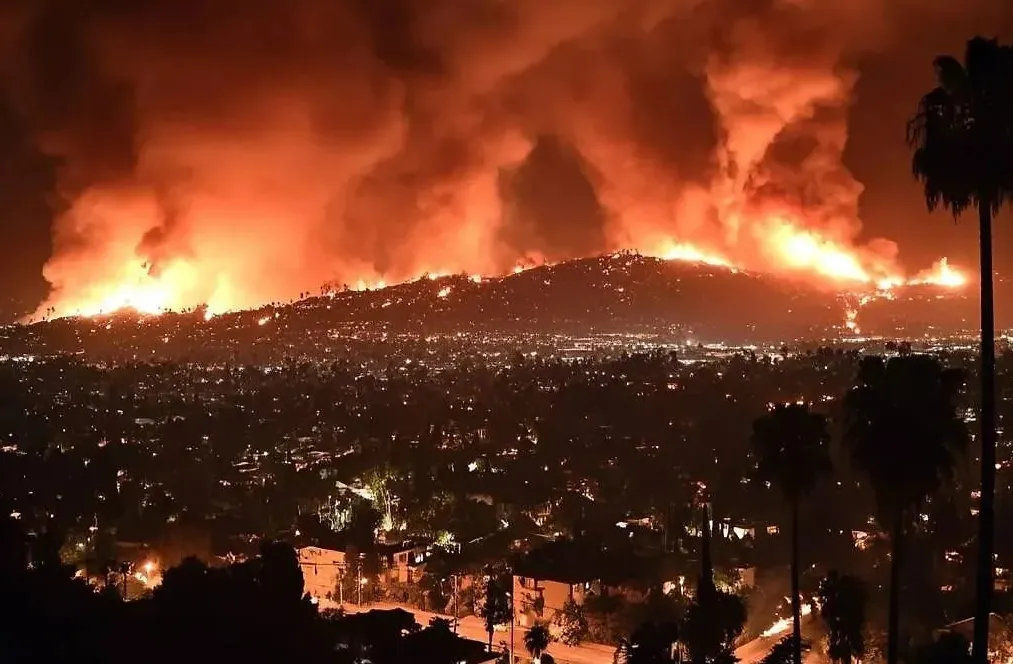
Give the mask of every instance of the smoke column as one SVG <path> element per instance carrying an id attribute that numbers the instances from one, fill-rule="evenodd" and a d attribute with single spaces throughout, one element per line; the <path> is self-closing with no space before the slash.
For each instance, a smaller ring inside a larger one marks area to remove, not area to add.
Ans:
<path id="1" fill-rule="evenodd" d="M 19 0 L 0 8 L 3 89 L 33 130 L 40 150 L 59 159 L 58 216 L 54 225 L 54 254 L 43 270 L 53 292 L 36 315 L 100 311 L 127 305 L 150 311 L 207 303 L 213 312 L 291 298 L 327 283 L 368 284 L 408 279 L 426 272 L 504 273 L 520 261 L 565 258 L 624 247 L 672 257 L 694 252 L 746 267 L 865 282 L 896 278 L 895 247 L 887 240 L 856 247 L 860 185 L 842 165 L 857 56 L 888 44 L 905 4 L 803 0 L 511 0 L 133 0 Z M 944 11 L 927 20 L 946 21 Z"/>

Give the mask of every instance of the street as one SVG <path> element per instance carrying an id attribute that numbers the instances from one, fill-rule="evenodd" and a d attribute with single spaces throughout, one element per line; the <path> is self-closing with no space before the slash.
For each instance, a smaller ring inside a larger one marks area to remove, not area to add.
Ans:
<path id="1" fill-rule="evenodd" d="M 547 650 L 559 664 L 612 664 L 615 647 L 587 642 L 574 648 L 554 641 Z M 734 653 L 742 664 L 754 664 L 760 661 L 783 635 L 755 639 L 739 647 Z M 452 616 L 422 611 L 408 606 L 389 603 L 376 603 L 360 607 L 353 604 L 345 604 L 344 609 L 348 614 L 376 609 L 382 610 L 401 609 L 414 613 L 416 621 L 424 627 L 434 618 L 454 619 Z M 462 637 L 485 643 L 489 640 L 483 621 L 475 616 L 467 616 L 460 619 L 457 633 Z M 514 627 L 514 647 L 516 656 L 526 662 L 530 657 L 524 648 L 523 640 L 526 629 L 519 627 Z M 509 626 L 502 630 L 498 629 L 493 636 L 493 644 L 496 648 L 502 640 L 510 644 L 510 633 Z M 338 608 L 336 602 L 321 599 L 320 608 Z"/>

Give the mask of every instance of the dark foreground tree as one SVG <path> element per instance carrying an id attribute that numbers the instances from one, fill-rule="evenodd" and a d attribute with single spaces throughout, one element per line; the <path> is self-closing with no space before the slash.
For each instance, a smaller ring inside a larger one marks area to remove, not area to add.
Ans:
<path id="1" fill-rule="evenodd" d="M 484 600 L 479 610 L 479 615 L 483 620 L 488 638 L 489 651 L 492 652 L 492 638 L 497 625 L 508 623 L 513 617 L 510 595 L 504 580 L 497 576 L 494 571 L 490 570 L 485 585 Z"/>
<path id="2" fill-rule="evenodd" d="M 561 609 L 554 617 L 554 622 L 559 629 L 561 642 L 568 646 L 577 646 L 587 638 L 590 628 L 583 605 L 577 602 L 572 598 L 568 598 Z"/>
<path id="3" fill-rule="evenodd" d="M 724 663 L 729 664 L 734 661 L 734 641 L 741 634 L 746 618 L 745 606 L 741 598 L 736 595 L 716 590 L 707 590 L 696 598 L 688 607 L 679 638 L 685 646 L 692 662 L 713 664 Z"/>
<path id="4" fill-rule="evenodd" d="M 548 647 L 552 640 L 548 625 L 543 622 L 539 621 L 534 623 L 530 629 L 526 632 L 523 639 L 525 648 L 531 655 L 535 659 L 540 659 L 541 656 Z"/>
<path id="5" fill-rule="evenodd" d="M 757 464 L 757 475 L 759 479 L 772 483 L 781 493 L 791 509 L 791 599 L 794 637 L 789 643 L 794 649 L 793 664 L 802 664 L 801 608 L 799 538 L 799 509 L 803 498 L 810 494 L 818 481 L 831 472 L 832 466 L 829 451 L 829 436 L 826 419 L 823 415 L 812 412 L 807 404 L 784 404 L 775 406 L 754 422 L 751 440 L 752 453 Z"/>
<path id="6" fill-rule="evenodd" d="M 669 622 L 660 623 L 652 621 L 642 624 L 634 630 L 626 644 L 626 661 L 630 664 L 660 664 L 673 661 L 672 654 L 674 645 L 679 638 L 678 627 L 675 623 Z"/>
<path id="7" fill-rule="evenodd" d="M 889 533 L 891 548 L 887 659 L 888 664 L 898 662 L 901 576 L 904 559 L 904 541 L 920 505 L 939 488 L 941 481 L 950 479 L 957 459 L 965 451 L 968 438 L 964 423 L 957 410 L 957 398 L 963 386 L 963 374 L 958 370 L 944 368 L 936 358 L 922 355 L 908 355 L 885 360 L 877 356 L 866 357 L 861 362 L 855 385 L 847 394 L 844 402 L 845 438 L 854 466 L 867 476 L 875 496 L 880 526 Z"/>
<path id="8" fill-rule="evenodd" d="M 921 99 L 916 116 L 908 123 L 908 142 L 913 148 L 913 173 L 924 185 L 925 199 L 930 210 L 943 206 L 957 216 L 969 208 L 977 208 L 979 224 L 981 340 L 980 362 L 981 398 L 980 426 L 981 449 L 981 504 L 979 514 L 978 562 L 974 641 L 974 659 L 981 664 L 987 660 L 989 620 L 993 582 L 995 457 L 996 433 L 995 352 L 992 251 L 992 219 L 1003 204 L 1013 199 L 1013 48 L 979 37 L 968 42 L 964 64 L 949 56 L 940 56 L 934 62 L 939 85 Z"/>
<path id="9" fill-rule="evenodd" d="M 843 664 L 851 664 L 852 659 L 860 659 L 865 653 L 864 627 L 866 615 L 867 593 L 864 583 L 857 577 L 831 570 L 822 581 L 819 588 L 820 614 L 828 632 L 828 655 L 831 661 Z"/>
<path id="10" fill-rule="evenodd" d="M 913 664 L 969 664 L 974 661 L 970 651 L 970 644 L 963 635 L 955 633 L 944 633 L 934 640 L 915 649 L 910 659 Z"/>
<path id="11" fill-rule="evenodd" d="M 775 644 L 768 653 L 761 661 L 761 664 L 791 664 L 794 660 L 796 652 L 804 651 L 808 652 L 812 646 L 808 641 L 797 642 L 793 634 L 784 637 Z"/>

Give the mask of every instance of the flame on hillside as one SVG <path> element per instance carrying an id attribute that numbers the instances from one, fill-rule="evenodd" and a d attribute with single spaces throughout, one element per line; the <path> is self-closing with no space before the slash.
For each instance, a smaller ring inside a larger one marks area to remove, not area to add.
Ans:
<path id="1" fill-rule="evenodd" d="M 943 258 L 930 268 L 908 279 L 896 274 L 879 273 L 863 265 L 859 257 L 834 243 L 820 238 L 811 231 L 795 231 L 782 223 L 774 223 L 769 250 L 783 259 L 787 271 L 819 279 L 845 291 L 868 291 L 867 299 L 887 296 L 894 288 L 912 285 L 931 285 L 948 289 L 960 289 L 968 283 L 968 277 Z M 196 303 L 190 296 L 196 283 L 198 269 L 184 259 L 173 261 L 163 272 L 154 275 L 141 264 L 127 264 L 122 271 L 123 281 L 92 289 L 92 295 L 78 301 L 68 301 L 55 307 L 55 315 L 96 316 L 129 309 L 146 316 L 189 309 Z M 655 251 L 644 254 L 666 260 L 703 264 L 731 269 L 744 268 L 724 257 L 691 244 L 671 241 L 663 244 Z M 223 287 L 206 304 L 206 319 L 242 307 L 244 300 L 232 300 L 229 296 L 231 289 Z M 351 286 L 352 290 L 379 290 L 391 285 L 382 279 L 359 279 Z M 846 326 L 857 333 L 856 311 L 849 311 Z M 491 276 L 472 274 L 467 277 L 473 283 L 480 284 Z M 453 273 L 448 270 L 440 273 L 429 272 L 424 275 L 434 280 Z M 436 293 L 440 298 L 448 296 L 451 289 L 445 286 Z M 529 267 L 518 265 L 511 270 L 511 274 L 519 274 Z"/>
<path id="2" fill-rule="evenodd" d="M 967 284 L 968 280 L 966 275 L 950 266 L 946 257 L 943 257 L 928 270 L 920 273 L 913 279 L 907 283 L 914 285 L 932 285 L 949 288 L 960 288 Z"/>

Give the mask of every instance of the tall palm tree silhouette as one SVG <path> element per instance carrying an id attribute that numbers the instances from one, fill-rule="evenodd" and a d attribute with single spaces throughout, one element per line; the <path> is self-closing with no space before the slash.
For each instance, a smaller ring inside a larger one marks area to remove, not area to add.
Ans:
<path id="1" fill-rule="evenodd" d="M 904 556 L 904 541 L 920 505 L 938 489 L 942 481 L 951 477 L 958 456 L 965 451 L 968 439 L 967 431 L 957 407 L 957 397 L 963 386 L 963 374 L 958 370 L 944 368 L 936 358 L 923 355 L 907 355 L 886 360 L 877 356 L 866 357 L 861 362 L 854 386 L 844 397 L 844 441 L 855 467 L 867 476 L 875 497 L 880 525 L 890 535 L 891 555 L 887 664 L 897 664 L 899 651 L 900 577 Z"/>
<path id="2" fill-rule="evenodd" d="M 775 406 L 754 422 L 751 441 L 752 453 L 757 463 L 757 474 L 760 479 L 771 482 L 781 492 L 791 509 L 791 598 L 793 618 L 793 664 L 801 664 L 802 656 L 799 539 L 799 509 L 802 499 L 810 493 L 820 478 L 830 474 L 832 467 L 829 451 L 829 437 L 826 418 L 820 414 L 812 412 L 806 404 L 786 404 Z"/>
<path id="3" fill-rule="evenodd" d="M 916 115 L 908 124 L 908 141 L 914 150 L 912 166 L 914 175 L 923 183 L 926 201 L 930 210 L 942 206 L 957 216 L 969 208 L 977 207 L 979 221 L 981 308 L 981 502 L 979 514 L 977 589 L 973 651 L 975 660 L 983 664 L 987 659 L 988 632 L 993 580 L 995 455 L 996 437 L 995 356 L 992 250 L 992 219 L 1003 203 L 1012 200 L 1013 192 L 1013 48 L 979 37 L 968 41 L 964 64 L 949 56 L 937 57 L 934 63 L 939 85 L 922 98 Z"/>

